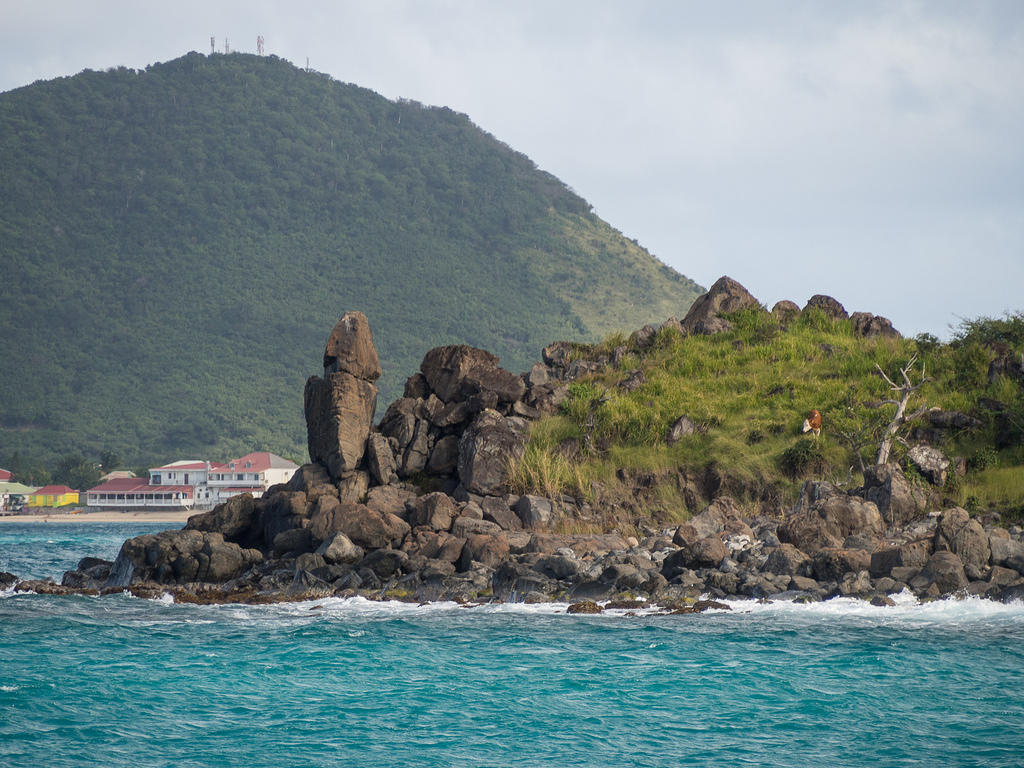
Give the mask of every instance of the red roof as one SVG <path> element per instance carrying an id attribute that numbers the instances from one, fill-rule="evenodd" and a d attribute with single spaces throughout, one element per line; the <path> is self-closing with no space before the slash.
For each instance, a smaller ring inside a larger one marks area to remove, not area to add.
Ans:
<path id="1" fill-rule="evenodd" d="M 272 468 L 279 469 L 298 469 L 297 465 L 288 460 L 269 452 L 253 452 L 239 458 L 223 463 L 211 464 L 211 470 L 219 472 L 262 472 Z"/>
<path id="2" fill-rule="evenodd" d="M 8 470 L 0 469 L 0 482 L 6 482 L 10 481 L 12 473 Z"/>
<path id="3" fill-rule="evenodd" d="M 77 493 L 79 492 L 64 485 L 49 485 L 38 489 L 38 490 L 31 494 L 31 496 L 60 496 L 72 493 Z"/>

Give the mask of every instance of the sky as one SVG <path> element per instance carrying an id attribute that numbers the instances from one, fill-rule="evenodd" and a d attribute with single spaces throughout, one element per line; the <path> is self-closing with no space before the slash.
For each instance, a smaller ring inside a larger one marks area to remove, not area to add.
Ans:
<path id="1" fill-rule="evenodd" d="M 162 4 L 120 0 L 0 0 L 0 92 L 88 69 L 144 66 L 209 48 L 255 53 L 258 34 L 265 39 L 265 52 L 384 94 L 452 108 L 564 181 L 593 205 L 597 214 L 669 265 L 707 287 L 723 274 L 736 279 L 769 308 L 781 298 L 803 304 L 817 292 L 834 296 L 850 311 L 864 310 L 889 317 L 905 336 L 926 332 L 946 339 L 962 320 L 1024 309 L 1024 2 L 729 0 L 690 2 L 686 0 L 379 0 L 353 1 L 185 0 Z"/>

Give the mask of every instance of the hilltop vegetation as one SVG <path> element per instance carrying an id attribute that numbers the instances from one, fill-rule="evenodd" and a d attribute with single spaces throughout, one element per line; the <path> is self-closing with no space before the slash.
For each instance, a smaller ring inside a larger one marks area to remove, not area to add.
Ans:
<path id="1" fill-rule="evenodd" d="M 516 490 L 552 496 L 565 492 L 621 514 L 612 524 L 684 520 L 716 493 L 729 493 L 751 510 L 777 514 L 792 506 L 805 479 L 829 480 L 850 489 L 862 484 L 861 466 L 874 464 L 884 430 L 894 416 L 895 406 L 881 402 L 894 396 L 878 369 L 897 383 L 909 361 L 913 384 L 927 380 L 911 399 L 908 414 L 928 407 L 963 413 L 960 425 L 938 430 L 927 413 L 901 427 L 890 460 L 902 463 L 912 481 L 928 486 L 906 459 L 907 446 L 929 441 L 951 459 L 962 458 L 963 477 L 951 469 L 944 487 L 931 489 L 939 502 L 975 510 L 995 509 L 1011 520 L 1024 516 L 1024 377 L 1020 363 L 1024 345 L 1024 314 L 965 322 L 948 345 L 926 335 L 914 339 L 859 336 L 849 320 L 833 319 L 813 308 L 788 323 L 759 308 L 728 315 L 733 329 L 712 335 L 685 335 L 667 324 L 646 345 L 617 333 L 596 346 L 578 346 L 579 358 L 620 358 L 600 371 L 573 383 L 559 413 L 534 424 L 525 455 L 516 472 Z M 812 408 L 823 413 L 823 433 L 818 439 L 800 434 L 803 420 Z M 666 437 L 681 415 L 691 419 L 696 430 L 672 443 Z"/>
<path id="2" fill-rule="evenodd" d="M 371 318 L 382 363 L 381 403 L 398 396 L 403 378 L 418 367 L 424 349 L 459 341 L 495 351 L 509 370 L 524 370 L 551 339 L 595 340 L 612 331 L 685 312 L 700 289 L 592 214 L 588 203 L 551 175 L 451 110 L 389 99 L 271 57 L 191 54 L 144 70 L 90 71 L 0 94 L 0 273 L 0 358 L 0 458 L 117 452 L 131 465 L 189 455 L 225 457 L 261 448 L 302 461 L 305 453 L 301 387 L 319 359 L 327 330 L 344 311 L 357 308 Z"/>

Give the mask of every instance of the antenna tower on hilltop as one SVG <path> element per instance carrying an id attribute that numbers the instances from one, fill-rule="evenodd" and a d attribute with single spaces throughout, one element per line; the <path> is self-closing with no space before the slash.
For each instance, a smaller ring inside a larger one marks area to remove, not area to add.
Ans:
<path id="1" fill-rule="evenodd" d="M 264 55 L 264 37 L 261 35 L 257 35 L 257 55 L 262 56 Z"/>
<path id="2" fill-rule="evenodd" d="M 215 52 L 215 36 L 211 36 L 210 39 L 210 50 L 212 56 Z"/>
<path id="3" fill-rule="evenodd" d="M 225 55 L 230 53 L 229 42 L 227 37 L 226 36 L 224 43 L 224 51 Z"/>

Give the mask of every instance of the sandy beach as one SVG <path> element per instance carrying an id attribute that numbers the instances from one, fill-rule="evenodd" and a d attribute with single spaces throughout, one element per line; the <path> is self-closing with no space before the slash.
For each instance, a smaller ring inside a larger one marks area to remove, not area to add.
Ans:
<path id="1" fill-rule="evenodd" d="M 64 523 L 74 523 L 95 522 L 99 523 L 122 522 L 144 522 L 178 524 L 184 524 L 190 516 L 197 513 L 193 510 L 189 511 L 185 510 L 179 511 L 171 510 L 169 511 L 133 511 L 129 512 L 111 511 L 84 512 L 76 514 L 61 513 L 8 515 L 0 516 L 0 524 L 7 523 L 47 523 L 51 522 Z"/>

